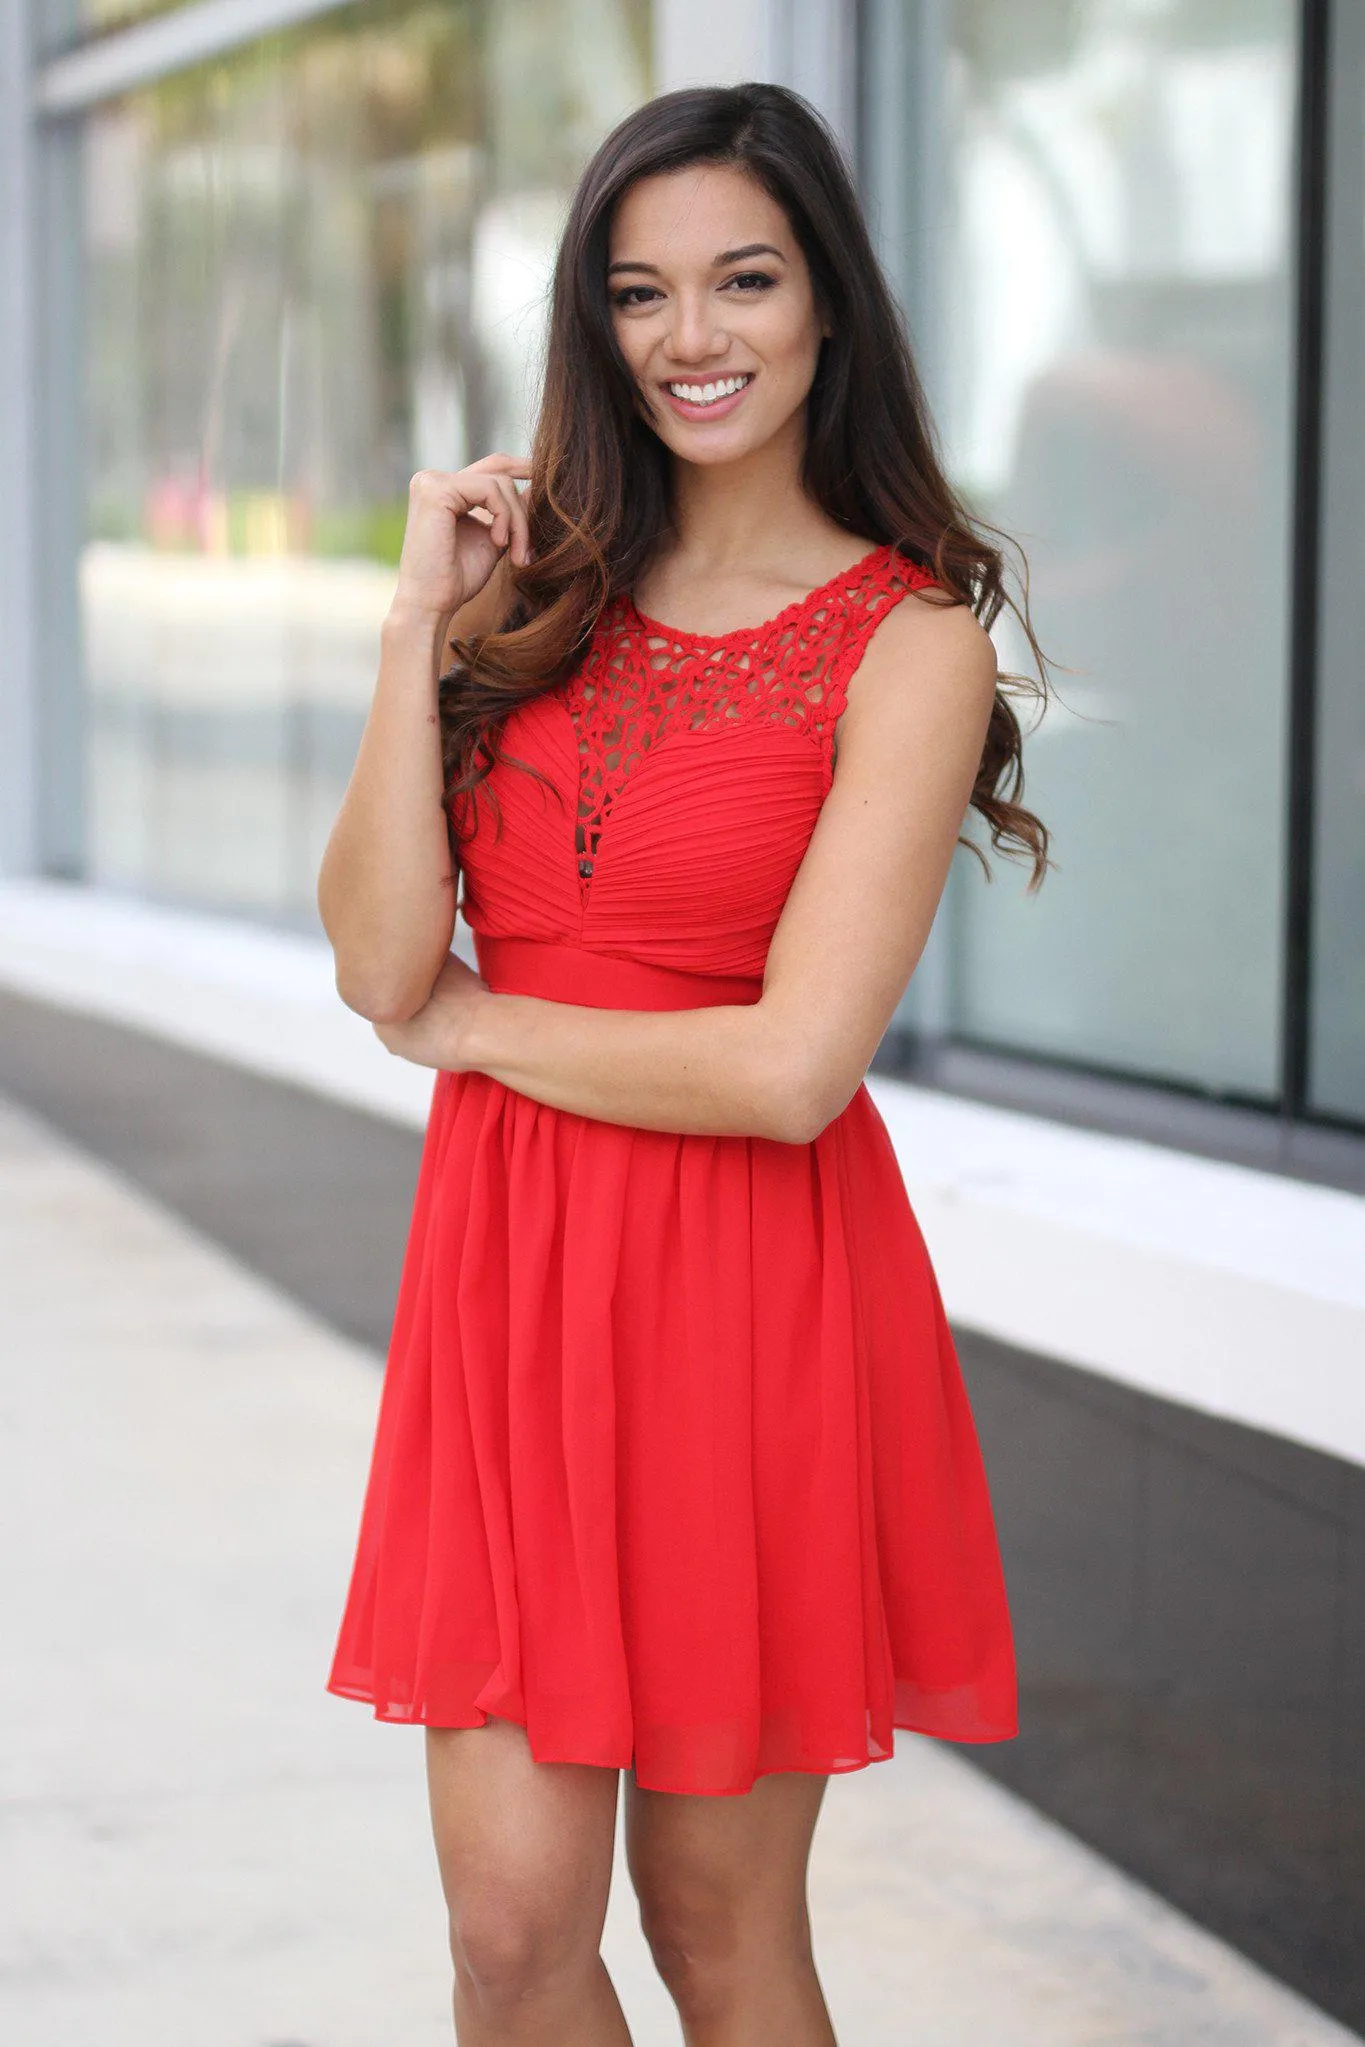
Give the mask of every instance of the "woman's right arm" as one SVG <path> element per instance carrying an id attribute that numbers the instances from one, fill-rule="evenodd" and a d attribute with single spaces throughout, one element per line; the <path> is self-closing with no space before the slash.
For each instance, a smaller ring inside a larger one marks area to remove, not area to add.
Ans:
<path id="1" fill-rule="evenodd" d="M 352 774 L 322 861 L 318 884 L 319 912 L 334 953 L 338 991 L 348 1006 L 375 1023 L 403 1022 L 424 1005 L 450 949 L 455 917 L 455 885 L 445 807 L 437 685 L 449 637 L 493 631 L 505 615 L 510 593 L 502 561 L 525 562 L 529 543 L 526 516 L 513 480 L 530 472 L 524 460 L 495 454 L 455 474 L 425 471 L 414 477 L 395 597 L 381 629 L 379 675 Z"/>

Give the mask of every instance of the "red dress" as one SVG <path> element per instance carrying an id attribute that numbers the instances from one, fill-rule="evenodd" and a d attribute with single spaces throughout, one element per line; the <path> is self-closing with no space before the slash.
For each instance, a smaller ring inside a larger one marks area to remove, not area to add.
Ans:
<path id="1" fill-rule="evenodd" d="M 523 1723 L 535 1758 L 632 1768 L 645 1789 L 740 1794 L 765 1772 L 852 1770 L 892 1754 L 894 1726 L 964 1741 L 995 1741 L 1017 1731 L 1011 1632 L 988 1492 L 952 1337 L 888 1133 L 865 1087 L 811 1143 L 640 1130 L 548 1107 L 477 1072 L 437 1075 L 351 1581 L 328 1687 L 391 1720 L 468 1727 L 495 1715 Z M 457 811 L 466 916 L 490 987 L 580 1004 L 644 1010 L 755 1002 L 771 936 L 831 783 L 833 738 L 851 675 L 878 620 L 928 574 L 885 545 L 761 627 L 715 637 L 680 631 L 644 617 L 624 595 L 609 603 L 577 675 L 511 716 L 504 749 L 541 772 L 494 768 L 500 825 L 483 794 Z"/>

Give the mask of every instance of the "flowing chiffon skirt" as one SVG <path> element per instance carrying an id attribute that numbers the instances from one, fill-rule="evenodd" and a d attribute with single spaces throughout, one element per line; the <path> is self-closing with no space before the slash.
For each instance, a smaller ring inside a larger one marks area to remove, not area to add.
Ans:
<path id="1" fill-rule="evenodd" d="M 546 1107 L 484 1075 L 440 1073 L 435 1085 L 357 1549 L 328 1688 L 370 1703 L 381 1720 L 474 1727 L 494 1715 L 524 1724 L 535 1758 L 632 1768 L 642 1788 L 740 1794 L 767 1771 L 847 1771 L 890 1756 L 896 1726 L 974 1743 L 1015 1733 L 1015 1674 L 1005 1592 L 984 1471 L 943 1303 L 887 1131 L 865 1086 L 811 1144 L 642 1131 Z M 487 942 L 480 961 L 499 985 L 624 1006 L 665 1007 L 756 997 L 709 978 L 579 958 L 566 982 L 565 948 Z"/>

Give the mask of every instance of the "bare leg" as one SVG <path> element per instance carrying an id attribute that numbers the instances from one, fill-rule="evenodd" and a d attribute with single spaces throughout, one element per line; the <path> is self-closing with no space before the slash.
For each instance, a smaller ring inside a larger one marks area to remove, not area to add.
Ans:
<path id="1" fill-rule="evenodd" d="M 522 1727 L 492 1719 L 481 1729 L 427 1729 L 427 1767 L 433 1830 L 450 1923 L 455 2031 L 459 2047 L 630 2047 L 630 2035 L 599 1950 L 611 1877 L 619 1772 L 587 1765 L 535 1763 Z"/>
<path id="2" fill-rule="evenodd" d="M 645 1791 L 627 1780 L 627 1847 L 644 1930 L 660 1973 L 678 2008 L 687 2047 L 837 2047 L 814 1964 L 806 1899 L 806 1864 L 827 1779 L 816 1774 L 780 1773 L 760 1779 L 747 1795 L 714 1797 Z"/>

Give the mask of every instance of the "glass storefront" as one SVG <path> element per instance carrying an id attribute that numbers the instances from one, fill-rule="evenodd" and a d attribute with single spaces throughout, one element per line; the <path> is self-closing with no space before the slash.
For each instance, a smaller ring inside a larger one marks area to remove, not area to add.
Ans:
<path id="1" fill-rule="evenodd" d="M 1256 1099 L 1276 1094 L 1280 1057 L 1293 386 L 1292 209 L 1297 9 L 1287 0 L 956 0 L 941 11 L 937 52 L 921 36 L 907 58 L 942 65 L 940 263 L 929 302 L 910 238 L 905 292 L 921 333 L 951 468 L 975 509 L 1019 538 L 1029 559 L 1036 630 L 1058 668 L 1058 701 L 1029 748 L 1027 798 L 1054 830 L 1057 867 L 1035 899 L 1009 866 L 988 887 L 964 859 L 948 907 L 949 1025 L 958 1037 Z M 1025 649 L 1002 635 L 1006 666 L 1026 666 Z"/>
<path id="2" fill-rule="evenodd" d="M 348 773 L 373 682 L 378 626 L 389 597 L 412 471 L 527 445 L 550 267 L 572 184 L 597 139 L 648 92 L 648 8 L 638 0 L 369 0 L 97 107 L 84 126 L 88 538 L 80 568 L 87 741 L 87 873 L 99 883 L 288 921 L 311 921 L 317 863 Z"/>
<path id="3" fill-rule="evenodd" d="M 1073 1068 L 1289 1112 L 1288 1123 L 1365 1120 L 1365 581 L 1358 562 L 1365 496 L 1365 18 L 1355 0 L 862 0 L 858 151 L 874 224 L 908 311 L 950 467 L 975 509 L 1021 540 L 1059 699 L 1027 748 L 1027 800 L 1053 828 L 1056 869 L 1033 897 L 1018 865 L 958 859 L 932 941 L 899 1018 L 931 1048 L 924 1066 L 1063 1089 Z M 651 0 L 284 0 L 251 7 L 251 40 L 183 69 L 232 33 L 231 10 L 172 0 L 31 0 L 23 12 L 39 57 L 33 201 L 43 374 L 30 396 L 47 472 L 31 499 L 39 572 L 29 595 L 41 688 L 24 681 L 17 751 L 40 759 L 33 859 L 49 871 L 156 898 L 311 927 L 316 869 L 364 721 L 412 471 L 527 443 L 551 259 L 577 172 L 603 132 L 653 89 L 652 41 L 676 36 Z M 1329 106 L 1321 532 L 1316 563 L 1295 520 L 1300 56 L 1324 22 Z M 1288 592 L 1320 577 L 1316 648 L 1293 636 Z M 1027 665 L 1017 633 L 1003 622 L 1004 665 Z M 1304 683 L 1313 668 L 1317 690 L 1311 749 Z M 151 36 L 118 31 L 182 12 Z"/>

